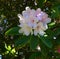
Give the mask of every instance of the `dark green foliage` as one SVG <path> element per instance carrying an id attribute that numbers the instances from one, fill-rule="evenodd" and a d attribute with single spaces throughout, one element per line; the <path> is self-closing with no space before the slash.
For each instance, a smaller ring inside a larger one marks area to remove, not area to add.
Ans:
<path id="1" fill-rule="evenodd" d="M 24 46 L 30 41 L 30 37 L 23 36 L 19 38 L 15 41 L 15 46 L 19 48 L 19 47 L 22 48 Z"/>
<path id="2" fill-rule="evenodd" d="M 32 53 L 32 54 L 29 59 L 40 59 L 41 57 L 41 52 L 36 52 Z"/>
<path id="3" fill-rule="evenodd" d="M 33 37 L 32 35 L 30 42 L 30 47 L 32 50 L 36 49 L 37 46 L 39 42 L 38 37 Z"/>
<path id="4" fill-rule="evenodd" d="M 24 59 L 22 58 L 29 59 L 60 59 L 60 52 L 58 52 L 58 49 L 60 49 L 60 0 L 0 0 L 0 55 L 2 55 L 2 58 L 5 59 Z M 51 19 L 51 23 L 48 24 L 49 28 L 45 31 L 47 33 L 43 36 L 33 36 L 29 35 L 31 36 L 26 36 L 22 34 L 19 34 L 19 30 L 20 28 L 18 27 L 19 23 L 19 18 L 18 20 L 17 14 L 22 13 L 22 11 L 26 8 L 24 7 L 29 6 L 31 8 L 35 9 L 40 8 L 47 13 L 48 13 L 49 17 L 51 17 L 52 21 Z M 40 46 L 41 50 L 39 50 L 38 51 L 37 46 Z M 37 4 L 37 5 L 35 4 L 36 2 Z"/>
<path id="5" fill-rule="evenodd" d="M 49 37 L 43 37 L 41 36 L 39 37 L 40 39 L 44 44 L 45 45 L 49 48 L 52 48 L 53 45 L 52 44 L 51 38 L 50 40 Z"/>
<path id="6" fill-rule="evenodd" d="M 21 28 L 17 27 L 14 27 L 12 28 L 7 31 L 6 31 L 5 35 L 19 35 L 19 29 Z"/>

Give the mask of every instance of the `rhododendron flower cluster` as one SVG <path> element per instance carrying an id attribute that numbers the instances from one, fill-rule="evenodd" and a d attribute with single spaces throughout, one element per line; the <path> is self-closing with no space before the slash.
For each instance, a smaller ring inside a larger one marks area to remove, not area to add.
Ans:
<path id="1" fill-rule="evenodd" d="M 36 35 L 35 36 L 39 34 L 40 35 L 44 35 L 46 33 L 44 32 L 47 28 L 48 29 L 47 23 L 51 22 L 51 19 L 47 16 L 49 15 L 44 12 L 40 10 L 42 9 L 38 8 L 37 10 L 33 9 L 28 8 L 30 7 L 25 7 L 27 8 L 22 12 L 22 16 L 21 14 L 18 14 L 20 25 L 19 26 L 21 27 L 19 31 L 19 33 L 22 33 L 27 36 L 30 34 L 32 35 Z"/>

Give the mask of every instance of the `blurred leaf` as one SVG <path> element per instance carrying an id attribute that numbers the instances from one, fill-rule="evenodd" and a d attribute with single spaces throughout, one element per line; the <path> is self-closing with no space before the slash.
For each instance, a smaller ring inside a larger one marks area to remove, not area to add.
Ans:
<path id="1" fill-rule="evenodd" d="M 50 38 L 52 38 L 54 33 L 53 30 L 48 29 L 47 28 L 46 33 L 49 37 Z"/>
<path id="2" fill-rule="evenodd" d="M 40 59 L 41 57 L 41 53 L 39 52 L 36 52 L 32 53 L 32 54 L 29 59 Z"/>
<path id="3" fill-rule="evenodd" d="M 21 28 L 17 27 L 14 27 L 10 29 L 5 32 L 5 35 L 19 35 L 19 29 Z"/>
<path id="4" fill-rule="evenodd" d="M 60 28 L 56 28 L 58 29 L 54 30 L 53 34 L 54 32 L 54 36 L 56 36 L 60 34 Z"/>
<path id="5" fill-rule="evenodd" d="M 38 44 L 38 37 L 32 36 L 30 42 L 30 48 L 33 50 L 37 48 Z"/>
<path id="6" fill-rule="evenodd" d="M 36 0 L 38 4 L 38 7 L 42 8 L 44 4 L 45 1 L 46 3 L 46 0 Z"/>
<path id="7" fill-rule="evenodd" d="M 11 52 L 13 55 L 16 51 L 14 47 L 11 51 Z"/>
<path id="8" fill-rule="evenodd" d="M 8 47 L 5 43 L 5 48 L 9 51 L 11 51 L 11 46 L 9 44 Z"/>
<path id="9" fill-rule="evenodd" d="M 53 6 L 52 8 L 51 17 L 54 18 L 58 18 L 60 15 L 60 7 L 59 9 L 60 6 Z"/>
<path id="10" fill-rule="evenodd" d="M 40 40 L 40 45 L 42 56 L 42 58 L 46 58 L 47 54 L 48 54 L 48 50 L 45 44 L 41 42 L 43 41 Z"/>
<path id="11" fill-rule="evenodd" d="M 46 32 L 51 39 L 52 37 L 60 35 L 60 28 L 57 28 L 53 30 L 49 30 L 49 28 Z"/>
<path id="12" fill-rule="evenodd" d="M 43 43 L 49 48 L 52 48 L 53 45 L 51 39 L 50 41 L 49 37 L 38 36 Z"/>
<path id="13" fill-rule="evenodd" d="M 25 46 L 30 40 L 30 37 L 26 36 L 28 37 L 24 36 L 21 36 L 23 37 L 18 38 L 18 40 L 15 40 L 15 47 L 20 47 L 21 48 Z"/>
<path id="14" fill-rule="evenodd" d="M 55 22 L 53 22 L 48 25 L 51 27 L 55 25 Z"/>

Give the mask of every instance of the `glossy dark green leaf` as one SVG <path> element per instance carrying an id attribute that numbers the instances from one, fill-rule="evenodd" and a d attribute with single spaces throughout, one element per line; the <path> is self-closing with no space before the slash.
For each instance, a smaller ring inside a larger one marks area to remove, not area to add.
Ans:
<path id="1" fill-rule="evenodd" d="M 38 42 L 38 37 L 34 36 L 34 38 L 32 35 L 30 42 L 30 48 L 33 50 L 37 48 Z"/>
<path id="2" fill-rule="evenodd" d="M 51 39 L 50 41 L 49 37 L 39 36 L 40 40 L 49 48 L 52 48 L 53 45 Z"/>
<path id="3" fill-rule="evenodd" d="M 19 35 L 19 29 L 21 28 L 17 27 L 12 27 L 14 28 L 11 28 L 5 32 L 5 35 Z"/>
<path id="4" fill-rule="evenodd" d="M 21 48 L 25 46 L 30 40 L 30 37 L 26 36 L 28 37 L 24 36 L 21 36 L 23 37 L 18 38 L 18 40 L 15 40 L 15 47 L 17 47 Z"/>
<path id="5" fill-rule="evenodd" d="M 46 50 L 48 50 L 45 44 L 41 42 L 43 41 L 40 40 L 40 45 L 42 56 L 42 58 L 45 57 L 45 59 L 48 53 L 48 51 Z"/>

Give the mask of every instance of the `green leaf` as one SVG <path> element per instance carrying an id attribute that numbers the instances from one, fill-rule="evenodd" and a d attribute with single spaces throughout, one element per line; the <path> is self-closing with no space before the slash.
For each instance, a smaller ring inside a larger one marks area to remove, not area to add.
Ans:
<path id="1" fill-rule="evenodd" d="M 49 51 L 47 47 L 44 43 L 43 44 L 41 40 L 39 41 L 40 43 L 41 52 L 42 56 L 41 55 L 42 59 L 44 59 L 42 58 L 46 59 L 47 56 Z"/>
<path id="2" fill-rule="evenodd" d="M 21 37 L 17 40 L 15 40 L 15 47 L 17 47 L 21 48 L 25 46 L 30 40 L 30 37 L 29 36 L 25 37 L 27 36 L 23 36 Z"/>
<path id="3" fill-rule="evenodd" d="M 54 34 L 54 36 L 56 36 L 60 34 L 60 28 L 58 28 L 53 32 Z"/>
<path id="4" fill-rule="evenodd" d="M 43 43 L 49 48 L 52 48 L 53 45 L 50 39 L 49 38 L 49 37 L 38 36 Z"/>
<path id="5" fill-rule="evenodd" d="M 44 4 L 44 2 L 47 0 L 36 0 L 38 4 L 39 7 L 42 8 Z"/>
<path id="6" fill-rule="evenodd" d="M 46 30 L 47 37 L 48 36 L 49 36 L 48 40 L 49 38 L 52 39 L 54 35 L 52 34 L 54 34 L 53 30 L 47 29 L 49 30 Z"/>
<path id="7" fill-rule="evenodd" d="M 60 15 L 60 6 L 53 6 L 52 9 L 51 17 L 54 18 L 58 18 Z"/>
<path id="8" fill-rule="evenodd" d="M 32 54 L 29 59 L 40 59 L 41 57 L 41 53 L 39 52 L 36 52 L 32 53 Z"/>
<path id="9" fill-rule="evenodd" d="M 49 27 L 51 27 L 55 25 L 56 23 L 57 22 L 53 22 L 49 24 Z"/>
<path id="10" fill-rule="evenodd" d="M 60 35 L 60 28 L 56 28 L 53 30 L 48 29 L 46 32 L 46 34 L 48 34 L 50 38 L 54 38 L 52 37 Z"/>
<path id="11" fill-rule="evenodd" d="M 17 27 L 12 27 L 14 28 L 11 28 L 5 32 L 5 35 L 19 35 L 19 29 L 21 28 Z"/>
<path id="12" fill-rule="evenodd" d="M 34 36 L 32 36 L 30 42 L 30 47 L 32 50 L 36 49 L 36 48 L 38 44 L 38 37 Z"/>

